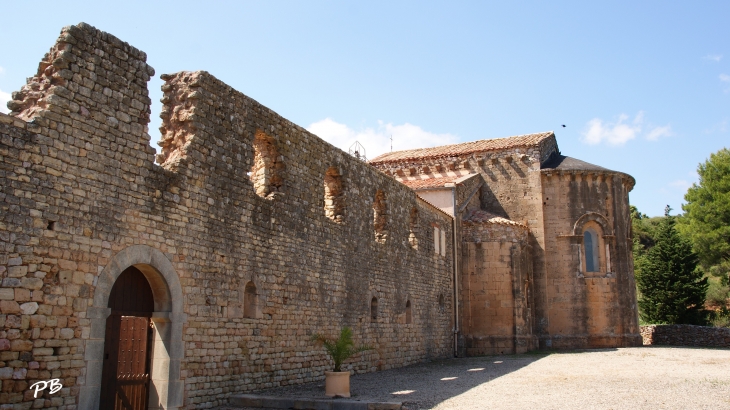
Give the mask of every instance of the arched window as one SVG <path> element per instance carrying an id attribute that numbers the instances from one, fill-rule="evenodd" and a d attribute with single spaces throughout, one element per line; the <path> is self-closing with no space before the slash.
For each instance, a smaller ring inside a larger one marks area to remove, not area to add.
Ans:
<path id="1" fill-rule="evenodd" d="M 593 276 L 611 272 L 611 247 L 614 236 L 609 223 L 605 216 L 595 212 L 588 212 L 580 217 L 574 224 L 572 236 L 579 242 L 574 243 L 579 263 L 579 269 L 578 276 L 584 275 Z"/>
<path id="2" fill-rule="evenodd" d="M 378 314 L 377 309 L 378 311 L 378 301 L 376 297 L 372 297 L 370 306 L 371 314 L 371 322 L 377 322 L 377 318 Z"/>
<path id="3" fill-rule="evenodd" d="M 253 141 L 254 155 L 253 166 L 249 175 L 253 184 L 256 194 L 261 197 L 268 198 L 273 198 L 273 194 L 280 191 L 283 183 L 282 172 L 284 165 L 279 155 L 276 145 L 276 140 L 261 130 L 257 130 Z"/>
<path id="4" fill-rule="evenodd" d="M 583 242 L 586 267 L 586 272 L 596 272 L 600 271 L 599 258 L 600 249 L 598 236 L 594 229 L 589 228 L 584 231 L 583 238 Z"/>
<path id="5" fill-rule="evenodd" d="M 374 200 L 373 205 L 374 228 L 375 240 L 380 243 L 385 243 L 388 235 L 387 207 L 386 196 L 382 190 L 377 190 Z"/>
<path id="6" fill-rule="evenodd" d="M 255 284 L 250 280 L 245 286 L 244 290 L 243 313 L 244 318 L 255 318 L 259 317 L 259 311 L 257 290 Z"/>
<path id="7" fill-rule="evenodd" d="M 419 213 L 417 208 L 413 207 L 410 212 L 409 235 L 409 243 L 413 249 L 418 249 L 418 240 L 417 238 L 419 226 Z"/>
<path id="8" fill-rule="evenodd" d="M 325 187 L 324 196 L 325 206 L 324 204 L 325 215 L 336 222 L 342 222 L 344 211 L 344 202 L 342 181 L 342 177 L 336 167 L 329 167 L 325 173 L 324 186 Z"/>
<path id="9" fill-rule="evenodd" d="M 405 321 L 406 324 L 411 324 L 412 322 L 412 312 L 411 303 L 412 302 L 408 301 L 406 302 Z"/>

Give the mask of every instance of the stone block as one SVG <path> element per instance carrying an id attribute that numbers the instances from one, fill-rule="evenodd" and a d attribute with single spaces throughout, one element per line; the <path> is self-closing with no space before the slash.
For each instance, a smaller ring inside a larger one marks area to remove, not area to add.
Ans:
<path id="1" fill-rule="evenodd" d="M 35 314 L 38 309 L 38 303 L 34 302 L 29 302 L 21 305 L 20 306 L 20 310 L 23 315 L 31 315 Z"/>
<path id="2" fill-rule="evenodd" d="M 33 342 L 29 340 L 17 339 L 10 341 L 10 347 L 12 351 L 17 352 L 27 351 L 31 351 L 33 347 Z"/>
<path id="3" fill-rule="evenodd" d="M 1 301 L 0 302 L 0 313 L 5 314 L 19 314 L 20 312 L 20 307 L 18 303 L 12 300 L 3 300 Z"/>
<path id="4" fill-rule="evenodd" d="M 14 300 L 15 296 L 15 291 L 11 288 L 0 288 L 0 301 L 10 301 Z"/>

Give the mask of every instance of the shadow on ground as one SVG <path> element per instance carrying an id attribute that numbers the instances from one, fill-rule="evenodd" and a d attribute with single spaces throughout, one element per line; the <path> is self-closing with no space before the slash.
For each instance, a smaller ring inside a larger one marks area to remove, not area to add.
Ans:
<path id="1" fill-rule="evenodd" d="M 361 403 L 325 400 L 315 406 L 319 408 L 368 408 L 363 404 L 378 402 L 402 402 L 407 410 L 436 409 L 482 410 L 486 408 L 498 410 L 531 409 L 535 408 L 553 410 L 594 408 L 599 409 L 633 409 L 637 408 L 676 409 L 730 409 L 730 349 L 681 348 L 677 347 L 631 347 L 631 348 L 544 352 L 513 356 L 493 356 L 443 360 L 375 373 L 353 376 L 352 381 L 353 398 Z M 276 389 L 257 394 L 286 398 L 323 399 L 323 386 L 323 382 Z M 230 406 L 218 410 L 240 410 Z"/>
<path id="2" fill-rule="evenodd" d="M 403 409 L 411 410 L 432 408 L 441 402 L 461 394 L 473 388 L 523 368 L 551 354 L 550 352 L 541 351 L 527 354 L 444 359 L 379 372 L 354 375 L 351 379 L 351 399 L 372 402 L 385 402 L 390 401 L 403 402 Z M 324 381 L 314 383 L 276 388 L 252 393 L 268 396 L 295 398 L 324 398 Z"/>

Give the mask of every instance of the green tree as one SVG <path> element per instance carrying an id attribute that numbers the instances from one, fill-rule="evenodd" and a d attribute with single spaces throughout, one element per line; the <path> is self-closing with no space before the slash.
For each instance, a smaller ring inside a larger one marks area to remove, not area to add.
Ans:
<path id="1" fill-rule="evenodd" d="M 634 245 L 633 249 L 634 253 L 634 259 L 637 260 L 646 253 L 646 251 L 655 245 L 655 238 L 654 238 L 657 227 L 663 218 L 664 217 L 653 217 L 651 218 L 639 211 L 636 206 L 631 205 L 630 208 Z"/>
<path id="2" fill-rule="evenodd" d="M 675 227 L 675 218 L 669 215 L 670 209 L 668 205 L 664 217 L 656 228 L 655 237 L 655 245 L 647 251 L 637 262 L 637 283 L 642 296 L 639 303 L 643 320 L 650 323 L 689 324 L 707 324 L 708 313 L 703 307 L 708 285 L 701 271 L 697 269 L 698 257 L 692 250 L 690 242 L 680 236 Z"/>
<path id="3" fill-rule="evenodd" d="M 684 217 L 680 218 L 678 227 L 682 234 L 690 238 L 704 268 L 709 271 L 712 266 L 727 266 L 730 261 L 730 150 L 725 148 L 715 153 L 711 154 L 709 159 L 699 165 L 697 171 L 700 181 L 689 188 L 685 196 L 686 204 L 682 207 L 685 212 Z"/>

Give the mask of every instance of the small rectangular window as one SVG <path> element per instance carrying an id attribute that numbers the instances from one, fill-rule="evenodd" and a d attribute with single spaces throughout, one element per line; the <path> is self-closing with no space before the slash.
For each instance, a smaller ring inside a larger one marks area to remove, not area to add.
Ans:
<path id="1" fill-rule="evenodd" d="M 434 227 L 434 252 L 437 254 L 441 253 L 440 252 L 440 248 L 439 231 L 440 231 L 438 227 Z"/>
<path id="2" fill-rule="evenodd" d="M 440 246 L 441 252 L 441 256 L 446 256 L 446 235 L 445 231 L 442 230 L 441 233 L 441 248 Z"/>

